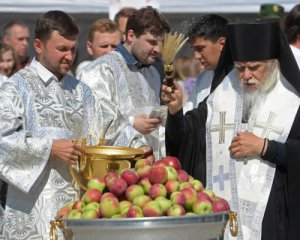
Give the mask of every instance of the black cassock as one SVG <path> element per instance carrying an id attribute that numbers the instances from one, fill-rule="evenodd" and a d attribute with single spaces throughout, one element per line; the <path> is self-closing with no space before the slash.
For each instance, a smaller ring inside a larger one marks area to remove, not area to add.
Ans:
<path id="1" fill-rule="evenodd" d="M 299 108 L 285 146 L 286 154 L 286 167 L 276 167 L 275 175 L 262 225 L 262 240 L 300 240 L 300 225 L 298 219 L 300 219 L 300 112 Z M 183 169 L 206 185 L 206 145 L 205 141 L 207 110 L 206 101 L 199 104 L 198 108 L 186 113 L 184 117 L 181 111 L 174 115 L 168 115 L 166 130 L 166 140 L 167 154 L 179 157 Z"/>

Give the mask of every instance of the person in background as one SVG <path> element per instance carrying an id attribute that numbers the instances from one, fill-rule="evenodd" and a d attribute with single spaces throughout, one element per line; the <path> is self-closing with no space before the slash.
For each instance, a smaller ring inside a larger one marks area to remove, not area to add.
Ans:
<path id="1" fill-rule="evenodd" d="M 121 9 L 117 12 L 114 18 L 115 23 L 116 22 L 119 29 L 122 35 L 122 42 L 125 42 L 126 40 L 126 27 L 128 18 L 133 12 L 137 10 L 137 9 L 130 7 L 125 7 Z"/>
<path id="2" fill-rule="evenodd" d="M 84 68 L 78 78 L 89 86 L 98 96 L 114 103 L 118 106 L 121 112 L 136 130 L 145 135 L 148 143 L 153 148 L 156 158 L 160 157 L 159 151 L 158 132 L 158 128 L 161 121 L 158 116 L 152 117 L 148 117 L 152 110 L 160 106 L 160 93 L 161 81 L 159 73 L 156 68 L 152 65 L 158 57 L 160 52 L 159 43 L 163 41 L 165 33 L 169 32 L 170 28 L 165 18 L 155 9 L 151 7 L 146 7 L 138 10 L 129 16 L 126 28 L 126 41 L 118 46 L 116 51 L 113 51 L 95 60 L 90 64 Z"/>
<path id="3" fill-rule="evenodd" d="M 299 68 L 300 68 L 300 4 L 296 4 L 287 15 L 285 18 L 284 25 L 285 35 L 286 33 L 287 38 L 294 56 Z"/>
<path id="4" fill-rule="evenodd" d="M 74 60 L 78 43 L 79 27 L 73 18 L 65 12 L 59 11 L 50 11 L 39 16 L 36 22 L 35 31 L 34 47 L 36 55 L 31 64 L 18 72 L 2 84 L 0 88 L 0 178 L 8 184 L 7 198 L 4 213 L 0 215 L 0 239 L 12 239 L 25 240 L 32 239 L 49 240 L 50 220 L 54 220 L 57 210 L 74 200 L 79 198 L 78 193 L 73 187 L 71 174 L 68 169 L 69 165 L 76 165 L 80 155 L 84 153 L 83 147 L 70 140 L 80 141 L 84 136 L 90 145 L 98 145 L 100 138 L 105 138 L 106 145 L 125 146 L 135 148 L 145 146 L 145 141 L 142 135 L 133 129 L 121 116 L 116 106 L 104 99 L 100 99 L 92 93 L 91 89 L 82 82 L 67 74 Z M 144 152 L 151 153 L 151 148 L 144 148 Z M 149 154 L 149 159 L 154 157 Z"/>
<path id="5" fill-rule="evenodd" d="M 205 70 L 198 76 L 196 81 L 195 86 L 192 90 L 189 95 L 188 103 L 185 107 L 184 112 L 192 109 L 197 107 L 199 103 L 203 101 L 210 93 L 211 85 L 215 70 L 217 65 L 224 45 L 226 40 L 226 28 L 227 20 L 221 16 L 214 14 L 207 14 L 194 19 L 188 22 L 186 35 L 189 37 L 189 41 L 194 49 L 194 55 L 195 59 L 199 61 Z"/>
<path id="6" fill-rule="evenodd" d="M 18 60 L 22 68 L 29 64 L 30 60 L 29 55 L 29 44 L 30 34 L 29 29 L 23 22 L 19 21 L 11 21 L 4 25 L 3 29 L 3 33 L 2 42 L 7 45 L 12 46 L 18 58 Z"/>
<path id="7" fill-rule="evenodd" d="M 300 208 L 299 203 L 300 194 L 298 190 L 300 186 L 299 176 L 300 168 L 300 109 L 300 72 L 284 34 L 281 30 L 278 21 L 255 21 L 236 23 L 227 25 L 227 39 L 216 70 L 212 85 L 212 92 L 206 100 L 199 104 L 198 108 L 188 112 L 184 116 L 182 110 L 182 93 L 180 87 L 173 89 L 163 85 L 162 90 L 162 100 L 167 102 L 169 112 L 166 129 L 166 140 L 167 146 L 172 154 L 179 157 L 183 169 L 187 170 L 189 174 L 201 180 L 207 188 L 212 190 L 215 194 L 228 200 L 231 210 L 237 212 L 239 229 L 237 237 L 232 237 L 226 227 L 224 239 L 297 240 L 300 234 L 299 225 Z M 234 63 L 234 69 L 227 74 L 225 70 Z"/>
<path id="8" fill-rule="evenodd" d="M 118 45 L 121 41 L 121 35 L 117 25 L 114 21 L 106 18 L 96 20 L 90 27 L 88 38 L 86 45 L 87 51 L 93 60 L 110 52 L 111 51 L 116 49 Z M 80 74 L 81 69 L 92 61 L 86 60 L 78 65 L 76 71 L 76 75 Z"/>
<path id="9" fill-rule="evenodd" d="M 13 48 L 10 46 L 3 44 L 0 43 L 0 74 L 5 75 L 3 76 L 9 77 L 13 75 L 15 73 L 20 69 L 20 65 L 17 57 L 15 53 Z"/>

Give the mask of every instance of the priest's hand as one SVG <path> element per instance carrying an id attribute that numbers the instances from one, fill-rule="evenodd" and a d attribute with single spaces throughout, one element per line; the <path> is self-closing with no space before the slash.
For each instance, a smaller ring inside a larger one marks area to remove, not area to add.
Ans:
<path id="1" fill-rule="evenodd" d="M 136 130 L 143 134 L 148 134 L 155 130 L 157 127 L 161 122 L 162 121 L 158 118 L 149 118 L 149 116 L 145 114 L 141 114 L 134 117 L 134 121 L 133 126 Z"/>
<path id="2" fill-rule="evenodd" d="M 178 81 L 173 80 L 174 84 L 172 87 L 169 86 L 163 83 L 161 90 L 161 99 L 168 107 L 168 109 L 169 113 L 173 115 L 174 114 L 178 112 L 183 106 L 183 93 L 181 87 L 177 82 Z"/>
<path id="3" fill-rule="evenodd" d="M 51 147 L 50 157 L 56 159 L 63 161 L 64 163 L 71 164 L 76 164 L 76 163 L 79 159 L 80 155 L 84 153 L 84 152 L 83 148 L 79 145 L 76 144 L 69 140 L 64 139 L 61 139 L 57 140 L 53 140 L 52 149 Z"/>
<path id="4" fill-rule="evenodd" d="M 248 157 L 261 156 L 264 152 L 266 147 L 264 141 L 265 143 L 265 139 L 257 136 L 252 133 L 248 132 L 239 132 L 233 139 L 229 148 L 230 153 L 232 157 L 236 158 L 243 157 Z"/>

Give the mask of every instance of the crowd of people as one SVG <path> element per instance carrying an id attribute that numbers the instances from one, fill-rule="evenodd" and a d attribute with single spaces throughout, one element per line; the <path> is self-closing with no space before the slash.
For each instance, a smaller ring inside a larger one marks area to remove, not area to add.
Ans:
<path id="1" fill-rule="evenodd" d="M 232 23 L 222 16 L 215 14 L 205 14 L 189 20 L 184 32 L 194 52 L 194 57 L 174 59 L 174 75 L 172 87 L 164 82 L 163 64 L 160 54 L 160 45 L 171 28 L 166 18 L 157 9 L 148 6 L 139 9 L 129 8 L 122 9 L 113 20 L 99 18 L 90 27 L 86 48 L 91 59 L 80 64 L 74 74 L 70 70 L 76 56 L 80 31 L 77 22 L 70 14 L 56 10 L 49 11 L 39 16 L 35 25 L 33 41 L 35 56 L 30 59 L 28 52 L 30 35 L 28 27 L 20 21 L 9 22 L 4 26 L 0 49 L 0 239 L 49 239 L 50 220 L 54 219 L 58 209 L 78 197 L 78 192 L 73 187 L 68 165 L 75 165 L 85 150 L 73 140 L 87 139 L 88 144 L 95 145 L 100 138 L 105 138 L 107 145 L 142 148 L 146 158 L 159 160 L 167 155 L 177 156 L 184 170 L 229 202 L 231 210 L 238 213 L 239 232 L 237 237 L 232 237 L 227 227 L 224 233 L 224 239 L 254 240 L 297 240 L 300 234 L 297 224 L 300 208 L 298 203 L 300 182 L 298 175 L 300 168 L 299 136 L 300 104 L 300 4 L 296 5 L 286 16 L 281 5 L 263 4 L 257 20 Z M 164 109 L 167 119 L 151 114 L 158 109 Z"/>

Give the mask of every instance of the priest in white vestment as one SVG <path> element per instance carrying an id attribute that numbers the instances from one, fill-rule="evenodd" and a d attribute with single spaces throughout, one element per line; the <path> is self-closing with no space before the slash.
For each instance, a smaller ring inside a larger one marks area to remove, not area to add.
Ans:
<path id="1" fill-rule="evenodd" d="M 50 220 L 54 219 L 58 209 L 78 197 L 77 193 L 72 184 L 72 179 L 68 168 L 68 164 L 75 164 L 83 150 L 80 146 L 73 143 L 71 139 L 80 140 L 85 136 L 88 144 L 97 145 L 100 137 L 105 137 L 107 144 L 134 147 L 140 147 L 146 144 L 143 136 L 133 129 L 122 117 L 115 106 L 106 100 L 95 97 L 89 87 L 67 74 L 75 57 L 79 28 L 74 19 L 66 13 L 59 11 L 49 11 L 39 17 L 36 23 L 34 45 L 36 53 L 36 57 L 31 64 L 18 72 L 2 84 L 0 91 L 0 178 L 8 183 L 8 188 L 5 209 L 0 216 L 0 239 L 19 240 L 26 240 L 35 239 L 44 240 L 49 239 Z"/>
<path id="2" fill-rule="evenodd" d="M 239 229 L 237 237 L 232 236 L 227 225 L 224 239 L 253 240 L 294 240 L 299 239 L 300 231 L 298 226 L 300 211 L 299 203 L 300 141 L 300 109 L 300 72 L 284 34 L 280 31 L 279 22 L 263 22 L 255 21 L 243 23 L 233 23 L 227 25 L 227 39 L 217 66 L 212 84 L 212 91 L 207 100 L 199 104 L 197 108 L 183 115 L 182 110 L 182 94 L 180 88 L 173 90 L 166 86 L 162 86 L 162 100 L 168 103 L 169 112 L 166 129 L 166 139 L 167 147 L 172 154 L 178 156 L 184 169 L 196 178 L 200 179 L 208 189 L 212 189 L 215 194 L 228 200 L 232 211 L 237 212 Z M 231 66 L 234 62 L 234 69 L 226 73 L 227 66 Z"/>
<path id="3" fill-rule="evenodd" d="M 83 69 L 77 77 L 91 88 L 98 96 L 116 104 L 125 118 L 131 123 L 136 130 L 145 135 L 147 142 L 152 147 L 157 159 L 161 157 L 160 147 L 158 126 L 162 122 L 160 118 L 149 116 L 152 110 L 160 106 L 160 92 L 161 82 L 158 70 L 152 65 L 157 59 L 160 51 L 159 44 L 164 38 L 164 34 L 170 30 L 169 25 L 160 13 L 151 7 L 142 8 L 135 12 L 128 18 L 126 31 L 127 35 L 126 41 L 122 44 L 118 45 L 117 51 L 113 51 L 108 54 L 97 59 Z"/>

